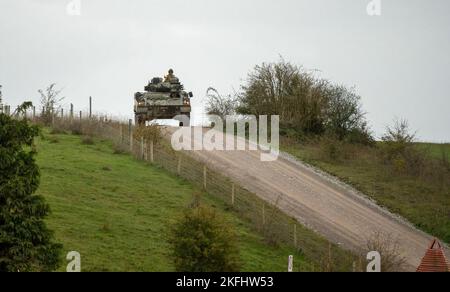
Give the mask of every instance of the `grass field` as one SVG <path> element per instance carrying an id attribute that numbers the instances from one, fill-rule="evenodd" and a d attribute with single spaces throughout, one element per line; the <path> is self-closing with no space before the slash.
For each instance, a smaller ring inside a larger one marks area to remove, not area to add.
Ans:
<path id="1" fill-rule="evenodd" d="M 417 148 L 426 150 L 433 158 L 437 159 L 441 159 L 443 155 L 447 156 L 448 159 L 450 159 L 450 144 L 442 144 L 422 143 L 417 143 L 416 146 Z"/>
<path id="2" fill-rule="evenodd" d="M 351 157 L 335 161 L 331 161 L 322 157 L 320 153 L 320 146 L 312 143 L 299 144 L 285 141 L 283 150 L 345 181 L 390 210 L 404 217 L 421 229 L 450 243 L 450 175 L 443 178 L 440 183 L 432 183 L 424 179 L 396 173 L 388 169 L 377 160 L 375 149 L 355 149 Z M 429 154 L 429 159 L 441 159 L 444 152 L 450 159 L 450 144 L 417 144 L 416 147 L 427 150 Z"/>
<path id="3" fill-rule="evenodd" d="M 200 191 L 187 182 L 160 169 L 135 160 L 129 155 L 113 154 L 113 147 L 109 142 L 96 140 L 93 145 L 84 145 L 80 136 L 66 135 L 52 135 L 46 130 L 37 143 L 38 156 L 37 161 L 41 169 L 41 184 L 37 194 L 43 195 L 53 211 L 46 222 L 55 233 L 56 239 L 64 245 L 64 253 L 71 251 L 81 252 L 82 271 L 174 271 L 168 241 L 168 230 L 175 218 L 181 215 L 184 208 L 191 202 L 193 195 Z M 243 271 L 286 271 L 288 255 L 295 255 L 295 270 L 308 270 L 311 266 L 310 262 L 291 248 L 283 246 L 273 247 L 266 244 L 261 236 L 250 228 L 248 223 L 240 219 L 220 202 L 207 194 L 203 194 L 203 202 L 215 208 L 235 229 L 238 234 Z M 317 244 L 327 244 L 324 240 L 318 237 Z"/>

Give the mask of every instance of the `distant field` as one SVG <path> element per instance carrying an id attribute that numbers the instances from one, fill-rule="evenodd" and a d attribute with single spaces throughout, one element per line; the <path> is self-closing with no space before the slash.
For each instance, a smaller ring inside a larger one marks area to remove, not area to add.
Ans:
<path id="1" fill-rule="evenodd" d="M 417 147 L 423 149 L 427 150 L 432 156 L 433 157 L 437 159 L 442 159 L 443 155 L 447 156 L 448 159 L 450 159 L 450 144 L 441 144 L 423 143 L 416 143 Z"/>
<path id="2" fill-rule="evenodd" d="M 96 140 L 94 145 L 82 145 L 80 137 L 68 135 L 51 135 L 46 131 L 43 138 L 38 140 L 37 147 L 39 153 L 37 160 L 41 170 L 42 178 L 38 194 L 45 196 L 53 211 L 47 221 L 50 228 L 54 230 L 57 240 L 64 244 L 64 252 L 77 251 L 81 253 L 83 271 L 174 271 L 168 241 L 168 229 L 173 221 L 191 201 L 193 194 L 200 192 L 189 183 L 162 170 L 134 160 L 131 156 L 114 154 L 110 143 Z M 295 255 L 295 270 L 310 270 L 310 263 L 295 251 L 290 248 L 282 246 L 275 248 L 266 244 L 261 236 L 250 229 L 248 223 L 239 219 L 222 204 L 204 193 L 204 203 L 212 206 L 232 224 L 239 235 L 239 244 L 244 271 L 287 271 L 287 259 L 290 254 Z M 317 240 L 323 245 L 323 240 Z"/>
<path id="3" fill-rule="evenodd" d="M 315 144 L 301 144 L 289 142 L 282 146 L 283 150 L 345 181 L 390 210 L 404 217 L 421 229 L 450 243 L 450 176 L 443 178 L 444 183 L 430 183 L 425 180 L 389 171 L 376 160 L 375 151 L 368 149 L 356 149 L 355 153 L 349 158 L 337 161 L 331 161 L 321 158 L 319 146 Z M 444 152 L 450 159 L 450 144 L 417 144 L 416 147 L 429 150 L 430 159 L 441 159 Z"/>

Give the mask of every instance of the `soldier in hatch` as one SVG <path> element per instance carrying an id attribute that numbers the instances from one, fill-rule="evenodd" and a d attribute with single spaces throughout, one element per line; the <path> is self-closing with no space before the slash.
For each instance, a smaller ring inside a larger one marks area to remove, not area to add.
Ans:
<path id="1" fill-rule="evenodd" d="M 173 68 L 172 70 L 171 68 L 168 72 L 168 74 L 169 75 L 165 76 L 165 82 L 171 82 L 172 80 L 176 78 L 174 74 Z"/>

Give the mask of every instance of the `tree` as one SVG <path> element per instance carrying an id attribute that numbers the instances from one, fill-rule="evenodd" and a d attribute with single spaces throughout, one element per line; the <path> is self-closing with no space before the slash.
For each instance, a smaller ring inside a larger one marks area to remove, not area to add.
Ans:
<path id="1" fill-rule="evenodd" d="M 57 113 L 60 108 L 60 102 L 66 97 L 60 97 L 62 90 L 57 90 L 55 82 L 47 87 L 45 91 L 41 89 L 37 91 L 41 94 L 40 102 L 43 109 L 43 113 L 42 117 L 44 124 L 49 125 L 54 117 L 55 113 Z"/>
<path id="2" fill-rule="evenodd" d="M 242 114 L 263 115 L 280 115 L 280 126 L 285 129 L 294 130 L 301 134 L 314 135 L 331 134 L 341 140 L 350 136 L 349 141 L 361 141 L 365 143 L 370 143 L 372 138 L 368 130 L 365 115 L 361 108 L 360 98 L 354 91 L 343 86 L 337 86 L 324 79 L 316 77 L 313 71 L 306 71 L 303 67 L 292 64 L 282 59 L 274 63 L 264 63 L 254 68 L 249 74 L 246 82 L 241 88 L 238 111 Z"/>
<path id="3" fill-rule="evenodd" d="M 339 140 L 343 140 L 347 136 L 351 134 L 355 137 L 356 133 L 365 138 L 357 140 L 365 140 L 362 142 L 372 142 L 368 140 L 372 140 L 367 128 L 367 123 L 365 119 L 365 112 L 363 112 L 360 101 L 361 97 L 353 90 L 341 85 L 338 86 L 334 85 L 330 85 L 328 89 L 329 93 L 328 104 L 326 112 L 326 125 L 327 132 L 336 136 Z"/>
<path id="4" fill-rule="evenodd" d="M 248 75 L 246 83 L 241 87 L 240 102 L 238 112 L 242 114 L 250 114 L 258 116 L 263 115 L 279 115 L 280 119 L 281 127 L 294 129 L 300 132 L 308 134 L 321 134 L 324 130 L 324 110 L 327 104 L 327 95 L 325 90 L 328 82 L 324 80 L 319 80 L 311 73 L 306 71 L 301 67 L 292 64 L 282 59 L 278 62 L 274 63 L 264 63 L 255 67 Z"/>
<path id="5" fill-rule="evenodd" d="M 39 170 L 34 158 L 36 153 L 33 146 L 33 141 L 39 132 L 37 127 L 28 125 L 26 120 L 21 121 L 15 120 L 4 114 L 0 114 L 0 271 L 4 272 L 47 271 L 55 270 L 58 266 L 60 258 L 61 245 L 54 243 L 52 233 L 46 226 L 43 220 L 49 212 L 49 207 L 41 196 L 33 195 L 39 185 L 40 177 Z"/>
<path id="6" fill-rule="evenodd" d="M 235 272 L 239 271 L 239 253 L 234 232 L 215 212 L 208 208 L 204 207 L 198 207 L 185 211 L 184 215 L 174 226 L 172 231 L 171 242 L 173 249 L 174 262 L 177 271 L 182 272 Z"/>
<path id="7" fill-rule="evenodd" d="M 232 115 L 236 113 L 236 108 L 237 102 L 236 98 L 230 95 L 225 97 L 221 95 L 215 88 L 209 87 L 206 94 L 207 98 L 207 102 L 206 109 L 207 113 L 211 115 L 215 115 L 221 117 L 224 121 L 226 117 Z"/>

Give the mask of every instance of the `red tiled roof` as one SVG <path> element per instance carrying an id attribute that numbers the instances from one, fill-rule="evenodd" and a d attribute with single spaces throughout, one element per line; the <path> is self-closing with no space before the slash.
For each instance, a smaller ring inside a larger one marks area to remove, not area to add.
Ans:
<path id="1" fill-rule="evenodd" d="M 422 261 L 420 266 L 418 267 L 417 272 L 450 272 L 450 269 L 443 250 L 442 246 L 439 241 L 435 239 L 427 251 Z"/>

